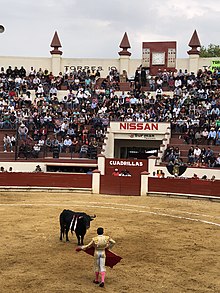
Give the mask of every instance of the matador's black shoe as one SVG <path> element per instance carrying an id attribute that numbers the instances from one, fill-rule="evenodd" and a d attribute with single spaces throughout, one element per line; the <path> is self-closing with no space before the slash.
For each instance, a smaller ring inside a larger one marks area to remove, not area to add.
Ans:
<path id="1" fill-rule="evenodd" d="M 99 284 L 99 281 L 93 280 L 94 285 L 95 284 Z"/>
<path id="2" fill-rule="evenodd" d="M 101 282 L 99 285 L 99 287 L 104 287 L 104 282 Z"/>

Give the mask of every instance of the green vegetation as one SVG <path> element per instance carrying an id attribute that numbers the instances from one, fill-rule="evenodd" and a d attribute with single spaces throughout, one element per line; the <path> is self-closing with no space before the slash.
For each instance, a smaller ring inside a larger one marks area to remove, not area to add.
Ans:
<path id="1" fill-rule="evenodd" d="M 207 48 L 206 48 L 203 46 L 201 47 L 200 52 L 200 57 L 220 57 L 220 47 L 219 45 L 209 44 Z"/>

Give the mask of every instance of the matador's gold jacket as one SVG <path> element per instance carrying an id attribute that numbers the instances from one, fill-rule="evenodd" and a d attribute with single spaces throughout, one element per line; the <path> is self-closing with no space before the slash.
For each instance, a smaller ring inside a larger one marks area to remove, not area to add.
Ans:
<path id="1" fill-rule="evenodd" d="M 86 250 L 88 248 L 93 247 L 95 248 L 94 257 L 97 257 L 98 253 L 100 257 L 100 252 L 102 255 L 102 257 L 105 257 L 105 250 L 106 248 L 111 249 L 114 245 L 116 243 L 113 239 L 108 236 L 103 235 L 99 235 L 95 237 L 94 237 L 88 245 L 85 245 L 81 247 L 82 250 Z"/>

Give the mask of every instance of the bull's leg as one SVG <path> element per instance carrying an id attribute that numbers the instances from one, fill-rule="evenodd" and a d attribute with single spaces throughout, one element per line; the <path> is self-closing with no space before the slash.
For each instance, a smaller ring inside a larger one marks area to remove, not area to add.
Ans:
<path id="1" fill-rule="evenodd" d="M 69 228 L 66 228 L 66 242 L 69 242 L 68 234 L 69 230 Z"/>
<path id="2" fill-rule="evenodd" d="M 62 241 L 63 232 L 61 227 L 60 232 L 60 241 Z"/>
<path id="3" fill-rule="evenodd" d="M 84 238 L 85 234 L 82 234 L 81 237 L 81 245 L 84 245 Z"/>
<path id="4" fill-rule="evenodd" d="M 80 236 L 79 234 L 76 234 L 78 242 L 79 247 L 81 245 Z"/>
<path id="5" fill-rule="evenodd" d="M 61 224 L 60 229 L 60 240 L 61 242 L 64 237 L 65 228 L 64 225 Z"/>

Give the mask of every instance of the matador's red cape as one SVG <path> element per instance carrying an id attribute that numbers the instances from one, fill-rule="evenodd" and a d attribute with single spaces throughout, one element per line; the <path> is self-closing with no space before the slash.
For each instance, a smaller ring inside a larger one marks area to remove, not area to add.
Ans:
<path id="1" fill-rule="evenodd" d="M 122 257 L 119 256 L 111 251 L 107 249 L 105 249 L 106 257 L 106 261 L 105 265 L 112 268 L 119 262 L 121 261 Z M 94 249 L 95 251 L 94 247 L 91 247 L 85 250 L 82 250 L 85 252 L 90 255 L 94 256 Z"/>

